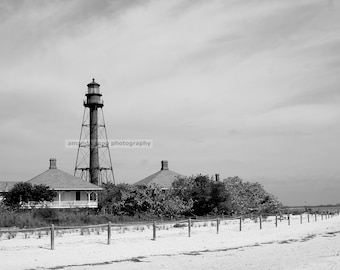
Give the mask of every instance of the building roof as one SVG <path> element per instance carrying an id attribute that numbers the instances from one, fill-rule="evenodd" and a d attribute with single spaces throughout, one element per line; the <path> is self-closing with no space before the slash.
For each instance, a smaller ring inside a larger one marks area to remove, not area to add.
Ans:
<path id="1" fill-rule="evenodd" d="M 168 161 L 163 160 L 161 163 L 161 170 L 137 182 L 133 185 L 149 185 L 154 184 L 158 185 L 163 188 L 166 189 L 170 188 L 173 182 L 179 177 L 184 176 L 176 172 L 172 171 L 168 169 Z"/>
<path id="2" fill-rule="evenodd" d="M 0 192 L 7 192 L 11 189 L 12 189 L 15 184 L 19 182 L 15 181 L 0 181 Z"/>
<path id="3" fill-rule="evenodd" d="M 27 181 L 35 185 L 43 184 L 47 186 L 51 189 L 58 190 L 91 190 L 93 191 L 98 190 L 102 190 L 102 188 L 95 185 L 91 183 L 85 181 L 72 175 L 60 170 L 56 166 L 56 159 L 50 159 L 50 168 L 46 171 L 35 177 Z"/>
<path id="4" fill-rule="evenodd" d="M 96 82 L 95 83 L 95 79 L 93 77 L 91 84 L 90 82 L 87 86 L 91 88 L 98 87 L 101 85 Z"/>

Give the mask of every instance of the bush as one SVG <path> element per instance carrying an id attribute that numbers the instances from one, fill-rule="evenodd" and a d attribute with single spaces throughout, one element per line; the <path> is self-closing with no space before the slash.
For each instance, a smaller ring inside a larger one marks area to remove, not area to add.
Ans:
<path id="1" fill-rule="evenodd" d="M 192 207 L 190 212 L 195 215 L 203 216 L 209 214 L 229 214 L 231 210 L 230 196 L 226 189 L 225 185 L 221 182 L 217 182 L 213 180 L 213 179 L 206 175 L 196 175 L 198 176 L 186 177 L 180 178 L 175 181 L 172 186 L 172 196 L 178 196 L 182 200 L 186 202 L 192 202 Z"/>
<path id="2" fill-rule="evenodd" d="M 120 184 L 116 185 L 110 184 L 106 184 L 99 200 L 99 207 L 102 212 L 115 215 L 145 218 L 149 219 L 162 217 L 163 218 L 172 218 L 182 216 L 191 210 L 192 206 L 192 202 L 183 200 L 178 196 L 167 191 L 163 191 L 159 186 L 135 186 L 127 184 Z"/>
<path id="3" fill-rule="evenodd" d="M 43 208 L 39 209 L 35 209 L 33 212 L 33 218 L 38 219 L 43 223 L 51 224 L 55 224 L 59 223 L 59 214 L 58 210 L 49 208 Z"/>
<path id="4" fill-rule="evenodd" d="M 52 201 L 57 194 L 55 190 L 50 190 L 48 186 L 42 185 L 33 185 L 28 182 L 20 182 L 15 184 L 9 192 L 5 193 L 3 203 L 8 207 L 13 209 L 17 209 L 22 208 L 23 205 L 28 204 L 32 205 L 32 206 L 36 205 L 45 201 Z"/>

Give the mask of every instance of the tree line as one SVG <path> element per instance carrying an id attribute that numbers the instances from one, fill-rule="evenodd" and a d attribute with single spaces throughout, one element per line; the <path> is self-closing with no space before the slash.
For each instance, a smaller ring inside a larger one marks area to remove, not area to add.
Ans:
<path id="1" fill-rule="evenodd" d="M 244 181 L 238 177 L 230 177 L 221 181 L 215 181 L 211 176 L 198 174 L 190 177 L 179 177 L 172 184 L 171 188 L 166 190 L 157 185 L 145 186 L 138 186 L 127 184 L 103 184 L 103 190 L 99 195 L 99 204 L 98 213 L 120 216 L 127 216 L 144 218 L 164 218 L 168 219 L 196 215 L 194 216 L 215 215 L 237 215 L 274 213 L 278 211 L 282 205 L 275 196 L 267 192 L 261 184 Z M 57 195 L 56 192 L 43 185 L 35 185 L 25 182 L 15 184 L 13 188 L 8 192 L 4 194 L 1 204 L 5 207 L 12 210 L 20 210 L 25 204 L 29 204 L 31 208 L 53 199 Z"/>
<path id="2" fill-rule="evenodd" d="M 253 183 L 245 181 L 238 177 L 230 177 L 221 181 L 216 181 L 207 175 L 198 175 L 189 177 L 180 177 L 174 181 L 170 189 L 165 190 L 156 185 L 144 186 L 137 186 L 126 184 L 105 184 L 99 202 L 99 209 L 104 212 L 115 215 L 144 216 L 163 218 L 174 218 L 193 215 L 197 216 L 210 215 L 234 215 L 274 213 L 279 211 L 281 204 L 276 197 L 266 191 L 260 183 Z"/>

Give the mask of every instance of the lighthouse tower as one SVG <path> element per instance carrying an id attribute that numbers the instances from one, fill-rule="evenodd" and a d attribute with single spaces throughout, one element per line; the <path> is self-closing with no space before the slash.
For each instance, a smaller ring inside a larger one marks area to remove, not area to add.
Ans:
<path id="1" fill-rule="evenodd" d="M 86 100 L 84 100 L 84 112 L 78 149 L 74 175 L 87 181 L 93 184 L 101 186 L 103 183 L 107 183 L 109 182 L 114 183 L 114 177 L 109 146 L 105 124 L 103 110 L 104 103 L 102 99 L 102 95 L 100 90 L 100 86 L 93 78 L 93 81 L 87 85 Z"/>

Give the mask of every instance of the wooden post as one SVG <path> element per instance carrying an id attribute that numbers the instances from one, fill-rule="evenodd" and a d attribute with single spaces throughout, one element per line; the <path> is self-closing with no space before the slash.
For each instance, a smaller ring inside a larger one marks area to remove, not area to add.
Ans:
<path id="1" fill-rule="evenodd" d="M 153 225 L 153 239 L 155 242 L 156 238 L 156 223 L 154 220 Z"/>
<path id="2" fill-rule="evenodd" d="M 188 237 L 191 237 L 191 218 L 189 218 L 188 221 Z"/>
<path id="3" fill-rule="evenodd" d="M 275 225 L 277 228 L 278 222 L 278 218 L 276 213 L 275 218 Z"/>
<path id="4" fill-rule="evenodd" d="M 317 221 L 317 214 L 315 212 L 315 221 Z"/>
<path id="5" fill-rule="evenodd" d="M 300 224 L 302 224 L 302 214 L 300 214 Z"/>
<path id="6" fill-rule="evenodd" d="M 107 244 L 110 245 L 111 243 L 111 222 L 109 222 L 108 225 L 107 229 L 108 231 L 108 237 Z"/>
<path id="7" fill-rule="evenodd" d="M 323 214 L 321 212 L 321 220 L 323 220 Z"/>
<path id="8" fill-rule="evenodd" d="M 260 214 L 259 217 L 260 230 L 262 230 L 262 217 Z"/>
<path id="9" fill-rule="evenodd" d="M 307 214 L 308 224 L 310 222 L 309 213 Z"/>
<path id="10" fill-rule="evenodd" d="M 290 226 L 290 215 L 289 213 L 287 217 L 288 219 L 288 226 Z"/>
<path id="11" fill-rule="evenodd" d="M 239 220 L 239 230 L 242 231 L 242 217 L 240 217 Z"/>
<path id="12" fill-rule="evenodd" d="M 54 224 L 52 224 L 50 229 L 51 235 L 51 250 L 54 250 L 55 248 L 55 238 L 54 231 L 55 227 L 54 229 Z"/>
<path id="13" fill-rule="evenodd" d="M 216 221 L 217 223 L 216 222 L 217 226 L 217 234 L 219 234 L 219 230 L 220 220 L 218 217 Z"/>

